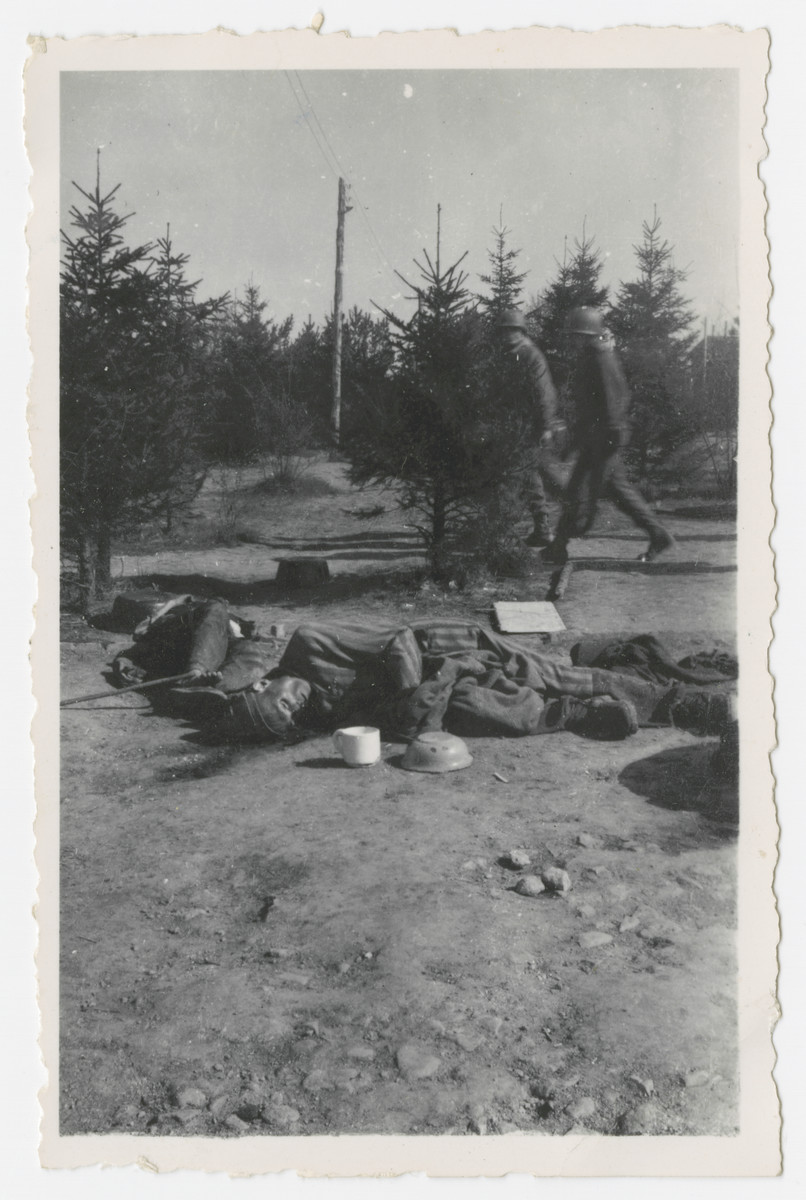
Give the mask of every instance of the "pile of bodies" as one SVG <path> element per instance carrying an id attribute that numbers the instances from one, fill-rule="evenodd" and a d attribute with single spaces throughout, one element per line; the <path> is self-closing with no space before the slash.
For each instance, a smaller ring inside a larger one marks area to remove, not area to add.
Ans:
<path id="1" fill-rule="evenodd" d="M 435 622 L 387 628 L 340 624 L 304 624 L 296 629 L 275 665 L 249 622 L 230 612 L 224 601 L 178 597 L 164 603 L 137 626 L 133 645 L 115 658 L 113 676 L 120 686 L 185 672 L 186 678 L 169 692 L 179 711 L 222 738 L 235 742 L 289 740 L 346 724 L 369 723 L 378 726 L 390 740 L 409 741 L 422 732 L 442 729 L 463 736 L 521 736 L 567 731 L 596 739 L 624 739 L 642 726 L 673 725 L 701 735 L 722 734 L 731 724 L 737 664 L 726 655 L 699 656 L 676 664 L 654 638 L 647 636 L 620 643 L 582 642 L 572 649 L 569 662 L 560 660 L 474 624 Z"/>

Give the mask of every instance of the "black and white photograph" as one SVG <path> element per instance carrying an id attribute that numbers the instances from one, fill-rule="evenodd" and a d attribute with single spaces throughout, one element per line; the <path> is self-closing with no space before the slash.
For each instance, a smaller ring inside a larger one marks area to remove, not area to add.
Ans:
<path id="1" fill-rule="evenodd" d="M 43 469 L 58 473 L 58 528 L 39 564 L 59 599 L 58 655 L 39 675 L 58 734 L 40 781 L 40 817 L 58 857 L 58 924 L 51 925 L 55 988 L 43 1045 L 51 1081 L 45 1120 L 54 1165 L 157 1157 L 187 1167 L 200 1138 L 238 1163 L 238 1146 L 299 1166 L 313 1140 L 372 1137 L 428 1146 L 507 1156 L 538 1173 L 576 1139 L 583 1159 L 625 1175 L 656 1150 L 669 1174 L 682 1146 L 714 1153 L 703 1173 L 778 1169 L 769 1027 L 776 957 L 770 859 L 772 706 L 766 655 L 771 598 L 764 200 L 758 179 L 767 34 L 722 29 L 621 44 L 612 30 L 599 52 L 541 30 L 465 55 L 444 40 L 319 54 L 312 30 L 294 42 L 227 45 L 223 34 L 168 54 L 95 38 L 42 68 L 58 107 L 58 148 L 49 161 L 52 299 L 46 303 L 56 393 L 31 405 L 58 440 Z M 772 1133 L 757 1147 L 747 1122 L 754 1100 Z M 757 922 L 761 937 L 747 950 L 742 934 Z"/>

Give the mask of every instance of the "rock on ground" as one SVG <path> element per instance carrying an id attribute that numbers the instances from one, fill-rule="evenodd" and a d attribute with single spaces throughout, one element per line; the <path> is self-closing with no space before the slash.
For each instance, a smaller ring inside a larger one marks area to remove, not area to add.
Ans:
<path id="1" fill-rule="evenodd" d="M 693 1070 L 687 1073 L 685 1077 L 685 1086 L 688 1088 L 696 1088 L 705 1086 L 709 1081 L 710 1077 L 708 1072 L 701 1070 Z"/>
<path id="2" fill-rule="evenodd" d="M 589 1096 L 585 1096 L 580 1098 L 567 1107 L 566 1111 L 569 1116 L 576 1121 L 592 1117 L 596 1111 L 596 1104 L 593 1098 Z"/>
<path id="3" fill-rule="evenodd" d="M 415 1042 L 407 1042 L 398 1049 L 396 1059 L 399 1069 L 406 1079 L 413 1080 L 429 1078 L 438 1072 L 442 1061 L 425 1045 Z"/>
<path id="4" fill-rule="evenodd" d="M 515 892 L 521 895 L 534 897 L 543 893 L 546 889 L 544 884 L 541 879 L 534 875 L 525 875 L 520 878 L 515 888 Z"/>
<path id="5" fill-rule="evenodd" d="M 348 1057 L 358 1060 L 371 1061 L 375 1059 L 376 1055 L 375 1051 L 369 1046 L 362 1044 L 357 1044 L 348 1048 L 347 1053 Z"/>
<path id="6" fill-rule="evenodd" d="M 287 1128 L 299 1122 L 301 1118 L 299 1111 L 295 1107 L 280 1103 L 270 1103 L 263 1108 L 261 1115 L 264 1121 L 271 1125 Z"/>
<path id="7" fill-rule="evenodd" d="M 556 867 L 550 867 L 543 870 L 541 879 L 547 890 L 563 893 L 568 892 L 572 886 L 570 877 L 568 873 L 560 868 Z"/>
<path id="8" fill-rule="evenodd" d="M 662 1128 L 662 1113 L 658 1106 L 651 1102 L 646 1102 L 622 1114 L 617 1123 L 617 1132 L 627 1136 L 658 1134 Z"/>
<path id="9" fill-rule="evenodd" d="M 579 938 L 579 944 L 584 949 L 592 949 L 608 945 L 613 942 L 613 936 L 603 931 L 595 930 L 581 934 Z"/>

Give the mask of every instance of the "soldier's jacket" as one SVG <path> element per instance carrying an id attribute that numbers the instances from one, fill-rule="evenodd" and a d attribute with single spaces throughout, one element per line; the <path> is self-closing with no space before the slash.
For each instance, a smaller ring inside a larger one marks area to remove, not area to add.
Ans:
<path id="1" fill-rule="evenodd" d="M 629 420 L 630 392 L 612 338 L 597 339 L 581 350 L 569 380 L 569 393 L 575 413 L 575 443 L 580 444 L 598 444 L 611 449 L 621 448 L 627 443 L 629 436 Z"/>
<path id="2" fill-rule="evenodd" d="M 535 432 L 538 436 L 553 427 L 557 421 L 557 395 L 546 358 L 534 343 L 524 335 L 513 348 L 508 349 L 507 360 L 508 366 L 513 375 L 520 376 L 519 382 L 525 385 L 527 402 L 533 414 Z"/>
<path id="3" fill-rule="evenodd" d="M 565 696 L 587 699 L 598 693 L 593 670 L 577 668 L 523 647 L 477 626 L 443 622 L 396 629 L 376 629 L 362 625 L 302 625 L 295 631 L 273 675 L 293 675 L 311 683 L 313 694 L 303 721 L 324 729 L 360 717 L 402 737 L 414 737 L 418 731 L 446 729 L 469 736 L 519 736 L 539 732 L 547 698 Z"/>
<path id="4" fill-rule="evenodd" d="M 271 666 L 263 645 L 252 638 L 252 623 L 232 613 L 223 600 L 204 601 L 186 597 L 171 605 L 153 619 L 142 623 L 134 632 L 134 644 L 117 655 L 112 665 L 113 677 L 118 683 L 128 684 L 147 678 L 160 678 L 197 670 L 203 673 L 219 671 L 222 677 L 217 685 L 224 694 L 239 691 L 263 677 Z"/>
<path id="5" fill-rule="evenodd" d="M 640 725 L 663 719 L 658 710 L 676 692 L 672 688 L 596 666 L 572 665 L 473 624 L 437 622 L 394 628 L 335 624 L 298 626 L 277 665 L 272 670 L 259 642 L 243 636 L 242 620 L 232 615 L 223 601 L 188 601 L 176 605 L 152 622 L 132 647 L 115 658 L 114 673 L 120 682 L 178 673 L 183 670 L 220 671 L 221 679 L 211 691 L 223 701 L 245 695 L 260 678 L 289 675 L 308 681 L 313 693 L 298 722 L 312 729 L 334 729 L 338 724 L 371 721 L 392 736 L 406 740 L 423 731 L 445 729 L 464 736 L 521 736 L 551 731 L 556 702 L 564 696 L 584 700 L 603 695 L 630 702 Z"/>
<path id="6" fill-rule="evenodd" d="M 628 674 L 565 662 L 473 624 L 434 622 L 410 627 L 378 629 L 362 625 L 302 625 L 296 630 L 272 676 L 290 675 L 309 681 L 313 695 L 299 723 L 321 729 L 370 721 L 395 738 L 409 739 L 424 731 L 445 729 L 461 736 L 521 736 L 550 732 L 558 700 L 564 697 L 586 700 L 605 695 L 631 704 L 638 725 L 672 722 L 667 706 L 679 697 L 681 684 L 663 685 Z"/>

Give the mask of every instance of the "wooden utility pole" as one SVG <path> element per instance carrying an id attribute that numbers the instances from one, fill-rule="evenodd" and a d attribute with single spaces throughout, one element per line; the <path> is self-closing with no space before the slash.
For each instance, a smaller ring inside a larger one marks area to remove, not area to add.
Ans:
<path id="1" fill-rule="evenodd" d="M 338 447 L 340 440 L 341 402 L 342 321 L 344 231 L 345 215 L 352 209 L 346 204 L 347 192 L 345 180 L 339 177 L 338 198 L 334 303 L 334 338 L 332 368 L 332 393 L 331 428 L 334 444 Z"/>
<path id="2" fill-rule="evenodd" d="M 436 270 L 437 278 L 440 279 L 440 252 L 441 230 L 441 203 L 438 203 L 437 208 L 437 220 L 436 243 Z"/>
<path id="3" fill-rule="evenodd" d="M 705 317 L 703 331 L 703 360 L 702 379 L 703 393 L 705 393 L 707 381 L 708 359 L 708 321 Z"/>

